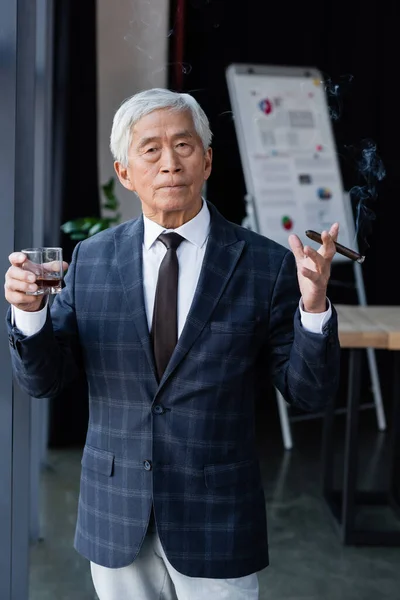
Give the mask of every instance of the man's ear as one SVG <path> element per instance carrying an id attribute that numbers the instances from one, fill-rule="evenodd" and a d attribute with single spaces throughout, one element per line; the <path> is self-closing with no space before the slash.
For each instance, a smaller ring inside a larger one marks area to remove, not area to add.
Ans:
<path id="1" fill-rule="evenodd" d="M 123 164 L 115 160 L 114 164 L 114 168 L 117 174 L 119 180 L 122 185 L 127 189 L 134 192 L 135 190 L 132 182 L 129 176 L 128 168 L 124 166 L 123 165 Z"/>
<path id="2" fill-rule="evenodd" d="M 205 161 L 204 176 L 204 180 L 207 180 L 211 174 L 212 164 L 213 153 L 211 148 L 208 148 L 205 154 Z"/>

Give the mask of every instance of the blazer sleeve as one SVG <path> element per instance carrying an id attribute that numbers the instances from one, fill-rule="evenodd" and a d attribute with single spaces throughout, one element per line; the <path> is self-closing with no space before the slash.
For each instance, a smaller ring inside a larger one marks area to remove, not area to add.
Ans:
<path id="1" fill-rule="evenodd" d="M 46 322 L 41 330 L 32 336 L 25 336 L 11 324 L 11 308 L 7 314 L 7 324 L 9 335 L 11 357 L 14 375 L 21 388 L 29 395 L 36 398 L 50 398 L 57 395 L 78 376 L 82 365 L 81 354 L 74 302 L 74 291 L 76 264 L 80 243 L 74 249 L 70 266 L 65 277 L 65 287 L 55 298 L 51 308 L 47 312 Z"/>
<path id="2" fill-rule="evenodd" d="M 340 376 L 340 346 L 338 332 L 337 314 L 333 304 L 331 317 L 324 327 L 322 334 L 309 332 L 302 327 L 299 307 L 299 292 L 295 260 L 292 252 L 288 251 L 283 260 L 277 277 L 272 296 L 270 314 L 270 324 L 268 344 L 269 361 L 273 383 L 282 394 L 287 402 L 305 411 L 310 412 L 321 410 L 334 399 L 338 391 Z"/>

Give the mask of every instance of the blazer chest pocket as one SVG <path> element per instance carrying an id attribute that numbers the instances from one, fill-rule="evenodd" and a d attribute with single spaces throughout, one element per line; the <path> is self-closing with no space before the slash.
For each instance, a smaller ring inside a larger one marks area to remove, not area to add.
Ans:
<path id="1" fill-rule="evenodd" d="M 114 464 L 114 454 L 108 451 L 102 450 L 89 445 L 85 445 L 81 462 L 82 467 L 86 468 L 97 473 L 100 473 L 107 476 L 112 476 Z"/>
<path id="2" fill-rule="evenodd" d="M 245 321 L 241 322 L 239 321 L 235 322 L 223 321 L 212 321 L 209 325 L 212 333 L 219 334 L 231 334 L 238 335 L 251 334 L 256 331 L 257 321 Z"/>
<path id="3" fill-rule="evenodd" d="M 205 483 L 207 488 L 214 488 L 226 486 L 234 486 L 248 482 L 253 482 L 260 481 L 260 474 L 259 465 L 257 460 L 251 459 L 235 463 L 206 465 L 204 468 Z"/>

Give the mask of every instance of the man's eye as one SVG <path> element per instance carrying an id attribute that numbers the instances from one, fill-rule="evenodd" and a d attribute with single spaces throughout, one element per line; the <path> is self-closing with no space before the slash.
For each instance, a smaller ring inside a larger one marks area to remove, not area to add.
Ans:
<path id="1" fill-rule="evenodd" d="M 181 147 L 188 145 L 186 143 L 182 142 L 177 145 Z"/>
<path id="2" fill-rule="evenodd" d="M 147 149 L 146 153 L 152 153 L 156 151 L 156 148 L 151 148 Z"/>

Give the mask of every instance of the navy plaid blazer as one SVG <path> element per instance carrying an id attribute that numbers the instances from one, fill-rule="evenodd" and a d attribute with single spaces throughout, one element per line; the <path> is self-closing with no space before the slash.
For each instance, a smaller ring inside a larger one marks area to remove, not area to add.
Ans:
<path id="1" fill-rule="evenodd" d="M 131 564 L 139 552 L 148 526 L 152 505 L 160 538 L 170 563 L 181 573 L 193 577 L 234 578 L 257 572 L 269 564 L 265 504 L 256 447 L 255 426 L 255 404 L 268 377 L 290 403 L 307 411 L 322 410 L 338 391 L 340 351 L 335 310 L 322 335 L 303 330 L 298 309 L 299 293 L 293 253 L 271 240 L 225 220 L 210 203 L 211 220 L 210 235 L 196 293 L 183 330 L 161 382 L 157 381 L 144 304 L 142 265 L 143 219 L 131 220 L 77 244 L 62 292 L 55 298 L 42 331 L 26 338 L 8 322 L 13 368 L 19 384 L 31 397 L 55 397 L 83 368 L 88 382 L 90 409 L 87 437 L 82 458 L 81 482 L 75 546 L 84 557 L 103 566 L 116 568 Z"/>

